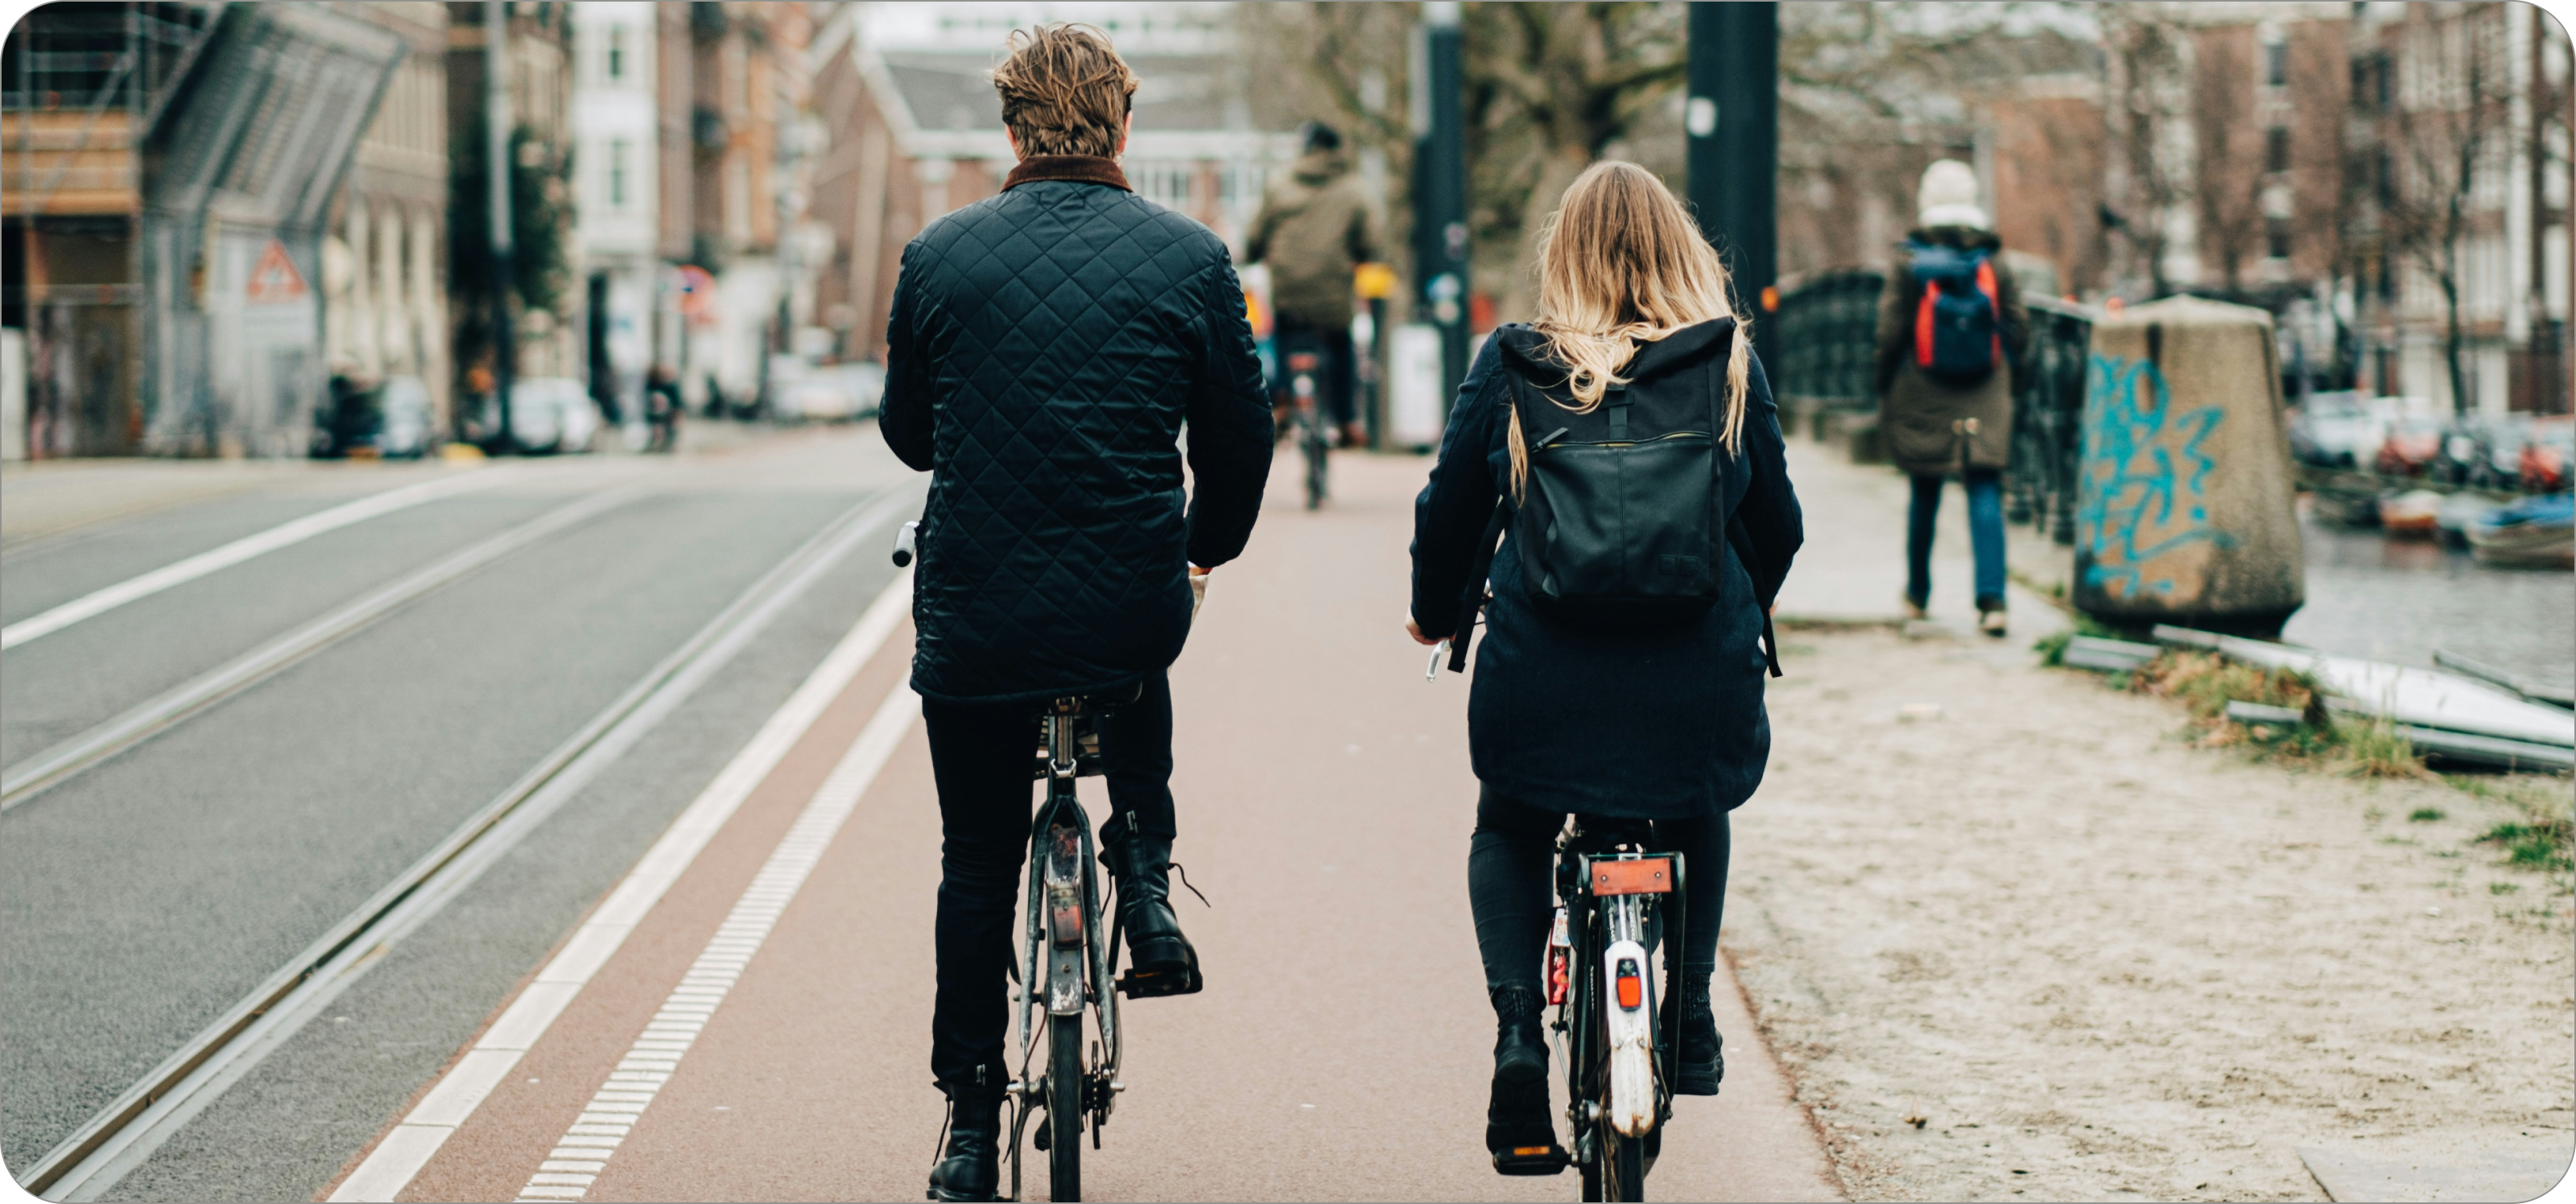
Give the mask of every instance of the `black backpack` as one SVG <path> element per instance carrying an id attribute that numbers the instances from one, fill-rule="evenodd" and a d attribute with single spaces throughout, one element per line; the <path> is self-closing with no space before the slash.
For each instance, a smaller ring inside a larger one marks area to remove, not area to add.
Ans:
<path id="1" fill-rule="evenodd" d="M 1552 402 L 1531 374 L 1563 380 L 1562 367 L 1536 361 L 1507 342 L 1505 372 L 1524 436 L 1529 471 L 1517 506 L 1508 494 L 1497 504 L 1471 573 L 1461 637 L 1485 602 L 1490 560 L 1507 523 L 1534 608 L 1551 618 L 1591 628 L 1641 630 L 1685 622 L 1707 612 L 1722 593 L 1720 542 L 1729 540 L 1750 573 L 1754 565 L 1750 542 L 1739 521 L 1718 522 L 1720 487 L 1729 460 L 1716 443 L 1723 417 L 1725 360 L 1734 325 L 1723 319 L 1674 335 L 1664 357 L 1642 349 L 1630 366 L 1633 382 L 1611 388 L 1593 413 L 1580 416 Z M 1763 647 L 1773 675 L 1778 675 L 1767 616 Z M 1466 640 L 1453 641 L 1452 668 L 1463 669 Z"/>

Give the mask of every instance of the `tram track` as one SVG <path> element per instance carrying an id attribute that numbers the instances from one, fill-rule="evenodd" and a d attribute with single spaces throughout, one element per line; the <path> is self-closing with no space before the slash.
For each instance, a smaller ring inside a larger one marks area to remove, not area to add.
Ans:
<path id="1" fill-rule="evenodd" d="M 0 811 L 9 810 L 97 764 L 195 716 L 313 654 L 368 627 L 422 597 L 572 527 L 648 494 L 650 483 L 633 482 L 592 493 L 454 553 L 279 636 L 75 736 L 0 770 Z"/>
<path id="2" fill-rule="evenodd" d="M 566 740 L 360 906 L 353 910 L 23 1172 L 19 1185 L 52 1200 L 92 1199 L 105 1192 L 317 1013 L 405 935 L 434 914 L 679 706 L 864 539 L 917 500 L 915 488 L 901 486 L 871 495 L 833 518 Z M 132 738 L 9 795 L 11 804 L 182 719 L 355 629 L 361 622 L 287 656 L 257 675 L 137 732 Z M 586 499 L 503 535 L 503 540 L 589 504 L 598 508 L 561 521 L 553 531 L 627 499 L 623 488 Z M 444 562 L 328 617 L 344 616 L 446 566 Z M 439 580 L 381 606 L 366 622 L 437 586 Z M 259 651 L 285 649 L 284 637 Z M 325 628 L 321 620 L 290 636 Z M 254 652 L 225 669 L 253 662 Z"/>

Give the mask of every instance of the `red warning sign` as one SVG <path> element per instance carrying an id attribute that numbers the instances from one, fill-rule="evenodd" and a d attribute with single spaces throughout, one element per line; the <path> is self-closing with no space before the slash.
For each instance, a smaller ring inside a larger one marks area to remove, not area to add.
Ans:
<path id="1" fill-rule="evenodd" d="M 271 239 L 246 284 L 245 297 L 249 303 L 275 303 L 292 301 L 306 295 L 307 287 L 279 240 Z"/>

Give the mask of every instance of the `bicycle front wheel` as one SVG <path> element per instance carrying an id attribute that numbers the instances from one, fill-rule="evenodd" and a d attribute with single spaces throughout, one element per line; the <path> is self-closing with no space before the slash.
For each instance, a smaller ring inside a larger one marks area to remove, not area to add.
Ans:
<path id="1" fill-rule="evenodd" d="M 1080 1201 L 1080 1155 L 1082 1136 L 1084 1068 L 1082 1053 L 1084 1042 L 1081 1015 L 1049 1017 L 1050 1067 L 1047 1088 L 1048 1151 L 1050 1162 L 1050 1197 L 1056 1202 Z"/>

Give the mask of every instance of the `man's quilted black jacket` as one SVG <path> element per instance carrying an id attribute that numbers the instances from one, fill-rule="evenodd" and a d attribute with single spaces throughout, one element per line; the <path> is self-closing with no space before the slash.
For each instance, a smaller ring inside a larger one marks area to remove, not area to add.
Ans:
<path id="1" fill-rule="evenodd" d="M 1225 244 L 1203 225 L 1134 195 L 1107 159 L 1023 164 L 1002 193 L 937 219 L 905 248 L 890 320 L 882 433 L 905 464 L 934 473 L 919 538 L 913 685 L 924 697 L 953 702 L 1008 702 L 1111 690 L 1165 668 L 1178 657 L 1191 619 L 1186 564 L 1215 567 L 1239 555 L 1251 533 L 1268 469 L 1274 432 L 1243 298 Z M 1185 420 L 1195 496 L 1186 499 L 1179 438 Z"/>

